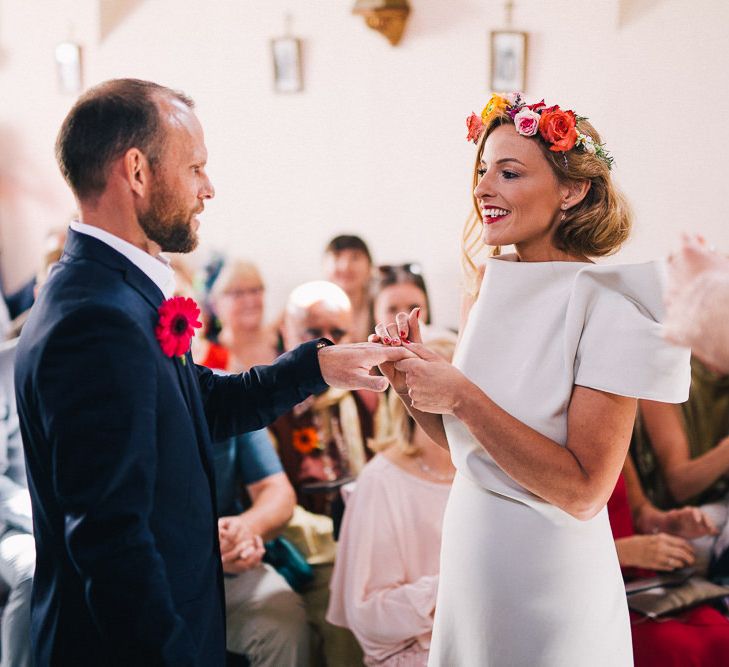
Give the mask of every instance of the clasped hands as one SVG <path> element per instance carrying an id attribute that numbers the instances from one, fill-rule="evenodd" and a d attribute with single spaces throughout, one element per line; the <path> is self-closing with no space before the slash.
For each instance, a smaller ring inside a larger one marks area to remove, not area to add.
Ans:
<path id="1" fill-rule="evenodd" d="M 415 308 L 409 313 L 401 312 L 396 315 L 395 322 L 387 323 L 378 323 L 375 328 L 375 333 L 368 338 L 369 343 L 379 343 L 385 348 L 400 350 L 406 353 L 401 359 L 385 360 L 377 366 L 398 394 L 418 411 L 439 414 L 452 414 L 469 382 L 461 372 L 445 359 L 423 345 L 419 322 L 419 308 Z"/>
<path id="2" fill-rule="evenodd" d="M 255 567 L 261 563 L 265 550 L 261 536 L 254 534 L 241 516 L 229 516 L 218 519 L 218 523 L 222 565 L 224 572 L 231 574 L 237 574 Z"/>

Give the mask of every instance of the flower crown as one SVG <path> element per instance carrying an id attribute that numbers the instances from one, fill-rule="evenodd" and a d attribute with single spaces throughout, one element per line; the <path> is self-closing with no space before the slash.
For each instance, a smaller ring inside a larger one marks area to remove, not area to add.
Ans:
<path id="1" fill-rule="evenodd" d="M 511 118 L 519 134 L 528 137 L 539 135 L 553 152 L 565 152 L 575 148 L 594 155 L 603 161 L 611 169 L 614 160 L 604 146 L 595 142 L 592 137 L 579 131 L 576 126 L 578 122 L 587 118 L 578 116 L 572 111 L 564 111 L 557 105 L 547 107 L 543 100 L 535 104 L 528 105 L 524 103 L 521 93 L 493 94 L 484 108 L 480 117 L 473 113 L 466 119 L 468 132 L 467 140 L 477 143 L 494 115 L 504 112 Z"/>

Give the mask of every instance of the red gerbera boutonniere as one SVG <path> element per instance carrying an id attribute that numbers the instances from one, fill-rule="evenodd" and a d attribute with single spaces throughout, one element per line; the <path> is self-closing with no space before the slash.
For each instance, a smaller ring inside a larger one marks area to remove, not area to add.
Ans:
<path id="1" fill-rule="evenodd" d="M 179 356 L 184 364 L 185 360 L 185 355 L 190 348 L 190 343 L 195 333 L 194 328 L 200 328 L 203 324 L 197 319 L 201 311 L 193 299 L 179 296 L 165 300 L 158 309 L 159 321 L 155 329 L 155 334 L 165 355 L 170 357 Z"/>

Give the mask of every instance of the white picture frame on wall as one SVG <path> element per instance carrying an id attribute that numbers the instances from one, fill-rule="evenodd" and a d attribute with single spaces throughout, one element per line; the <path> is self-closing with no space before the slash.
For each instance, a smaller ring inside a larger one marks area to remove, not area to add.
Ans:
<path id="1" fill-rule="evenodd" d="M 491 31 L 490 36 L 490 90 L 498 92 L 520 92 L 526 89 L 527 32 L 507 31 Z"/>
<path id="2" fill-rule="evenodd" d="M 82 57 L 81 46 L 75 42 L 65 41 L 58 44 L 55 49 L 54 54 L 56 64 L 57 76 L 59 90 L 62 94 L 69 95 L 77 95 L 81 92 L 83 87 L 82 66 Z"/>
<path id="3" fill-rule="evenodd" d="M 281 93 L 295 93 L 303 90 L 303 82 L 301 58 L 301 40 L 293 37 L 282 37 L 271 40 L 274 74 L 274 91 Z"/>

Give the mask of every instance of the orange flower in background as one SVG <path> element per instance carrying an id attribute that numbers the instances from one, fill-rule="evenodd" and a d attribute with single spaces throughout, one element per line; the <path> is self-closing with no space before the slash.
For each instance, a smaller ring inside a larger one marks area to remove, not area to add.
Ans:
<path id="1" fill-rule="evenodd" d="M 571 111 L 563 111 L 558 107 L 542 111 L 539 123 L 539 131 L 543 139 L 550 144 L 550 150 L 554 152 L 562 152 L 570 150 L 574 147 L 578 137 L 575 114 Z"/>
<path id="2" fill-rule="evenodd" d="M 485 126 L 488 123 L 491 117 L 495 113 L 501 111 L 506 110 L 510 103 L 506 98 L 498 94 L 493 94 L 481 113 L 481 118 Z"/>
<path id="3" fill-rule="evenodd" d="M 312 427 L 305 427 L 293 431 L 292 442 L 294 448 L 299 452 L 307 455 L 319 447 L 319 439 L 317 430 Z"/>

